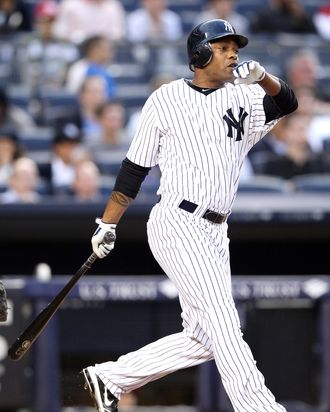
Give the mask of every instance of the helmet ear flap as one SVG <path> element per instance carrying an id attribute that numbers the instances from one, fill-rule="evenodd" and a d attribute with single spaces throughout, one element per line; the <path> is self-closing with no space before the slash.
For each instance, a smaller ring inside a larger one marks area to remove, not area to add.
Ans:
<path id="1" fill-rule="evenodd" d="M 194 66 L 200 68 L 204 67 L 211 61 L 213 54 L 213 53 L 210 42 L 206 42 L 199 45 L 190 62 L 190 67 Z"/>

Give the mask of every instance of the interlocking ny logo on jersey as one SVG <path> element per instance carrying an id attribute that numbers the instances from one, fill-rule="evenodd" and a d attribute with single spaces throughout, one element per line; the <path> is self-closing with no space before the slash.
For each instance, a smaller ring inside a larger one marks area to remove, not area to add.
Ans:
<path id="1" fill-rule="evenodd" d="M 227 124 L 228 128 L 228 137 L 233 138 L 233 129 L 236 129 L 237 132 L 236 139 L 234 140 L 238 141 L 242 140 L 242 134 L 244 134 L 244 121 L 247 115 L 248 115 L 246 111 L 244 111 L 244 109 L 240 107 L 239 116 L 238 120 L 236 120 L 232 112 L 231 108 L 227 110 L 227 114 L 223 116 L 223 118 Z"/>

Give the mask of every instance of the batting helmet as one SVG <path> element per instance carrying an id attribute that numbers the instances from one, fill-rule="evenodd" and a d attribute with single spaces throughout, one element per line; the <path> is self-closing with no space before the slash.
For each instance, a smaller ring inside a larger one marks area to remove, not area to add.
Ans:
<path id="1" fill-rule="evenodd" d="M 220 19 L 213 19 L 204 22 L 196 26 L 189 35 L 187 41 L 187 49 L 189 61 L 189 66 L 192 71 L 194 71 L 193 67 L 203 68 L 211 61 L 213 53 L 210 43 L 215 40 L 230 36 L 234 38 L 240 49 L 246 46 L 248 42 L 248 38 L 244 36 L 237 34 L 235 30 L 228 21 Z"/>

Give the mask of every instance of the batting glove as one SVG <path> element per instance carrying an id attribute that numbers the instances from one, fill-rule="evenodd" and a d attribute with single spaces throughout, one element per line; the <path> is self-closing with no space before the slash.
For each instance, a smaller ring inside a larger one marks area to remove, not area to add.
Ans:
<path id="1" fill-rule="evenodd" d="M 93 235 L 91 240 L 93 251 L 99 258 L 103 258 L 107 256 L 111 252 L 114 247 L 115 237 L 116 239 L 115 231 L 117 224 L 104 223 L 100 218 L 96 218 L 95 222 L 99 225 Z M 110 241 L 104 238 L 107 233 L 114 239 Z"/>
<path id="2" fill-rule="evenodd" d="M 264 79 L 266 73 L 265 68 L 256 61 L 250 60 L 252 61 L 247 61 L 240 64 L 233 70 L 233 73 L 236 78 L 234 81 L 234 84 L 250 84 L 261 81 Z"/>

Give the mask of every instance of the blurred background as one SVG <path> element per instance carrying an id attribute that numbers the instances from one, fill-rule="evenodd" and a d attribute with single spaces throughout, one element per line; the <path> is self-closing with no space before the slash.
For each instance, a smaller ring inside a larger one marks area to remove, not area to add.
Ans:
<path id="1" fill-rule="evenodd" d="M 91 253 L 90 237 L 96 227 L 94 221 L 102 212 L 120 166 L 135 132 L 142 106 L 151 92 L 163 84 L 181 77 L 191 78 L 186 55 L 186 37 L 196 24 L 211 17 L 228 19 L 238 32 L 249 36 L 249 45 L 240 51 L 240 60 L 256 59 L 272 73 L 285 79 L 297 94 L 300 109 L 281 121 L 250 153 L 245 163 L 229 227 L 234 296 L 239 310 L 244 333 L 270 388 L 290 412 L 330 412 L 330 275 L 329 271 L 330 211 L 330 2 L 324 0 L 0 0 L 0 277 L 6 286 L 10 309 L 8 321 L 0 325 L 0 412 L 89 412 L 93 409 L 78 372 L 87 365 L 113 359 L 164 335 L 181 330 L 180 308 L 175 290 L 153 258 L 147 244 L 146 223 L 150 209 L 157 199 L 159 172 L 155 167 L 147 177 L 138 196 L 118 226 L 116 248 L 107 260 L 98 261 L 72 292 L 28 354 L 19 362 L 10 361 L 6 356 L 8 347 L 31 320 L 64 285 Z M 153 383 L 122 399 L 120 411 L 228 412 L 232 411 L 212 361 L 200 367 L 184 370 Z"/>

